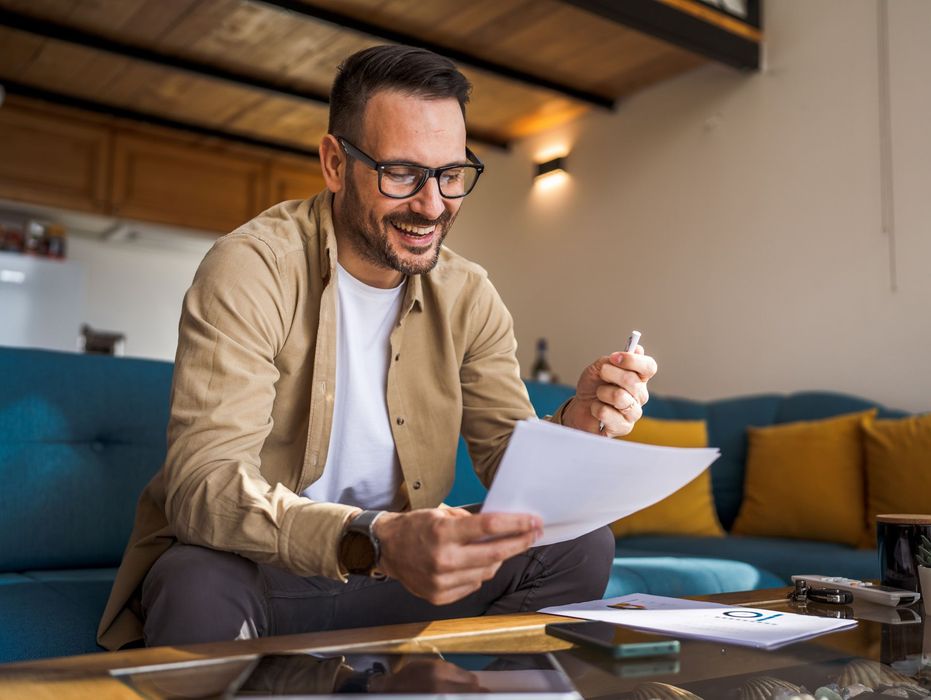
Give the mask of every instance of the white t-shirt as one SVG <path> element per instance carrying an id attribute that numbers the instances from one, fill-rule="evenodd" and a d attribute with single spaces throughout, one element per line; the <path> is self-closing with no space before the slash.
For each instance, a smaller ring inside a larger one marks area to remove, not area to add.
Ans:
<path id="1" fill-rule="evenodd" d="M 392 289 L 370 287 L 358 280 L 337 264 L 338 282 L 336 364 L 336 386 L 332 427 L 327 458 L 322 476 L 301 494 L 313 500 L 345 504 L 370 509 L 386 509 L 391 505 L 401 481 L 401 471 L 391 431 L 386 400 L 387 375 L 390 358 L 390 334 L 399 316 L 405 282 Z"/>

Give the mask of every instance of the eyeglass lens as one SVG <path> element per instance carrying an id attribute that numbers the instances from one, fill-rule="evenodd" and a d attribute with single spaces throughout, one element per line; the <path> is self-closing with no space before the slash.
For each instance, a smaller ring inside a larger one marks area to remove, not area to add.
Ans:
<path id="1" fill-rule="evenodd" d="M 383 194 L 393 197 L 405 197 L 413 195 L 422 185 L 426 179 L 428 170 L 414 166 L 391 165 L 383 167 L 380 171 L 380 187 Z M 469 165 L 463 165 L 442 170 L 437 176 L 441 196 L 453 198 L 461 197 L 469 193 L 473 187 L 478 177 L 478 169 Z"/>

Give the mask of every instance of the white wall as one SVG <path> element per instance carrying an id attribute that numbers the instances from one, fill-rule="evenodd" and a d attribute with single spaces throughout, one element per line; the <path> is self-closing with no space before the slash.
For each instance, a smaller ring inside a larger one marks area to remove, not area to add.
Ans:
<path id="1" fill-rule="evenodd" d="M 207 238 L 184 245 L 158 245 L 144 242 L 106 243 L 88 238 L 72 236 L 69 242 L 69 258 L 81 262 L 85 273 L 86 295 L 85 302 L 86 322 L 95 329 L 120 332 L 126 334 L 125 355 L 174 361 L 177 338 L 177 328 L 183 297 L 202 258 L 213 241 Z"/>
<path id="2" fill-rule="evenodd" d="M 216 238 L 215 234 L 180 228 L 139 222 L 115 220 L 111 218 L 0 199 L 0 212 L 17 213 L 25 217 L 63 224 L 68 232 L 67 259 L 79 263 L 84 277 L 83 317 L 79 320 L 97 330 L 123 333 L 126 337 L 124 353 L 130 356 L 174 361 L 177 342 L 177 330 L 182 300 L 202 259 Z"/>
<path id="3" fill-rule="evenodd" d="M 643 344 L 660 362 L 654 391 L 703 399 L 754 392 L 830 389 L 859 394 L 903 409 L 931 410 L 931 372 L 925 367 L 931 344 L 931 128 L 931 1 L 892 0 L 889 12 L 898 291 L 891 291 L 888 242 L 881 230 L 876 0 L 766 0 L 766 69 L 750 75 L 719 66 L 704 67 L 635 96 L 612 113 L 599 113 L 521 144 L 510 154 L 484 152 L 489 171 L 464 208 L 448 245 L 485 265 L 515 317 L 522 365 L 529 369 L 536 337 L 550 338 L 551 361 L 562 380 L 574 383 L 581 368 L 596 356 L 620 347 L 632 327 L 644 331 Z M 545 194 L 531 188 L 531 163 L 540 150 L 569 144 L 569 183 Z"/>

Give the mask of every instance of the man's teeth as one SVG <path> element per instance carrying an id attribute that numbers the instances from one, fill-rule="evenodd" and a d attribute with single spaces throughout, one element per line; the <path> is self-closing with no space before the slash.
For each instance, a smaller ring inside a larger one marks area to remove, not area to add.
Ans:
<path id="1" fill-rule="evenodd" d="M 418 236 L 426 236 L 434 231 L 435 226 L 420 227 L 397 223 L 392 224 L 400 230 L 406 233 Z"/>

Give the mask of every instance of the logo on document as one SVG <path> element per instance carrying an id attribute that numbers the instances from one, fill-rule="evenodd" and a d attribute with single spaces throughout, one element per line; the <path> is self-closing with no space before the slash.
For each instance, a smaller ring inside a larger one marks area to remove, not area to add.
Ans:
<path id="1" fill-rule="evenodd" d="M 764 612 L 743 609 L 745 610 L 729 610 L 722 613 L 723 616 L 732 620 L 737 620 L 745 622 L 772 624 L 771 622 L 765 622 L 783 616 L 783 613 L 778 613 L 768 614 Z"/>

